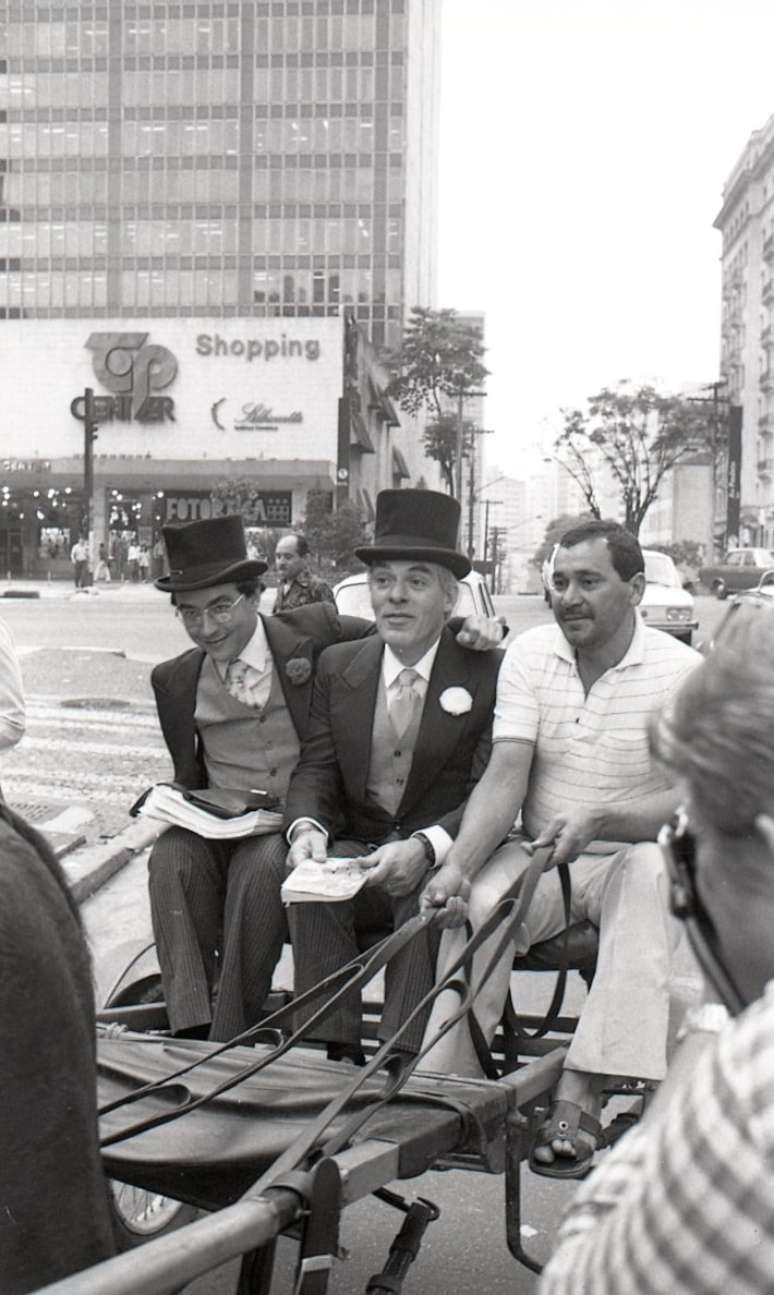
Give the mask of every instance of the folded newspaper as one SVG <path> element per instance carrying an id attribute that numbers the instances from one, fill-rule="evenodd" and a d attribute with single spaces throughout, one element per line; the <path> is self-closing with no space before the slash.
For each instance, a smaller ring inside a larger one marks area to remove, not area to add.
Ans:
<path id="1" fill-rule="evenodd" d="M 158 784 L 149 789 L 132 808 L 132 813 L 170 825 L 180 826 L 208 839 L 228 840 L 280 831 L 284 819 L 281 812 L 259 808 L 236 814 L 231 811 L 229 817 L 224 817 L 225 801 L 232 793 L 225 792 L 219 797 L 213 793 L 198 793 L 195 803 L 190 794 L 168 784 Z M 213 802 L 207 806 L 205 796 Z M 243 798 L 248 794 L 240 793 Z"/>
<path id="2" fill-rule="evenodd" d="M 322 863 L 311 860 L 305 860 L 294 868 L 283 884 L 281 891 L 282 900 L 286 904 L 302 902 L 332 902 L 352 899 L 366 882 L 369 873 L 361 868 L 357 859 L 331 858 Z"/>

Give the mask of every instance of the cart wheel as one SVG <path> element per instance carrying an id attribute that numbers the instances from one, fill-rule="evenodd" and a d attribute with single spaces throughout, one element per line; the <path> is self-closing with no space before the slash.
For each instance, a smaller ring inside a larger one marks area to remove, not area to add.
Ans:
<path id="1" fill-rule="evenodd" d="M 108 1186 L 112 1220 L 115 1240 L 119 1252 L 128 1251 L 162 1235 L 175 1230 L 193 1221 L 197 1213 L 195 1207 L 148 1190 L 109 1179 Z"/>

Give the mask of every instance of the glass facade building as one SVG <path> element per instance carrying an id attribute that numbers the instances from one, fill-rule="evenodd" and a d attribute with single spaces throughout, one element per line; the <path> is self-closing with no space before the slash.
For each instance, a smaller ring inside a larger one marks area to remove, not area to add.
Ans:
<path id="1" fill-rule="evenodd" d="M 196 316 L 321 317 L 348 305 L 377 346 L 397 342 L 403 315 L 415 304 L 434 304 L 440 0 L 274 0 L 270 3 L 68 3 L 58 0 L 0 0 L 0 319 Z"/>

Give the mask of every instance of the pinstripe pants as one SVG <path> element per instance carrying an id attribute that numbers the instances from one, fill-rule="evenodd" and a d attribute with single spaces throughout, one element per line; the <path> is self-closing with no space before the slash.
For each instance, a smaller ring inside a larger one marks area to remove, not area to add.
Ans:
<path id="1" fill-rule="evenodd" d="M 171 827 L 156 841 L 149 860 L 149 887 L 152 920 L 171 1028 L 174 1032 L 211 1023 L 210 1039 L 225 1041 L 257 1022 L 288 932 L 279 890 L 285 877 L 286 842 L 279 832 L 227 842 L 206 840 L 182 828 Z M 212 995 L 219 955 L 219 984 L 213 1011 Z"/>
<path id="2" fill-rule="evenodd" d="M 357 956 L 361 949 L 368 946 L 368 935 L 384 935 L 417 914 L 421 884 L 407 896 L 391 897 L 379 887 L 364 887 L 353 900 L 330 903 L 298 903 L 288 906 L 288 920 L 293 950 L 295 993 L 301 994 Z M 418 934 L 388 965 L 385 972 L 385 1003 L 378 1034 L 381 1041 L 389 1039 L 418 1003 L 433 988 L 440 933 L 431 928 Z M 360 993 L 356 991 L 344 999 L 337 1010 L 309 1033 L 309 1038 L 360 1046 L 362 1007 Z M 429 1014 L 429 1007 L 401 1040 L 402 1049 L 415 1054 L 419 1049 Z M 358 857 L 372 852 L 373 846 L 343 839 L 329 853 L 339 857 Z M 294 1023 L 297 1028 L 323 1005 L 321 999 L 297 1015 Z"/>

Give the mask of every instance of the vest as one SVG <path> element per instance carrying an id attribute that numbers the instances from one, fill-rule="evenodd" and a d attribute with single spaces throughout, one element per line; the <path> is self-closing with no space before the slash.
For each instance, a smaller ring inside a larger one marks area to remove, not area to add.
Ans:
<path id="1" fill-rule="evenodd" d="M 421 721 L 422 709 L 418 708 L 414 721 L 401 738 L 397 737 L 389 719 L 385 683 L 382 675 L 379 685 L 373 723 L 369 770 L 366 789 L 369 797 L 390 814 L 395 814 L 403 796 L 411 767 L 416 742 Z"/>
<path id="2" fill-rule="evenodd" d="M 245 705 L 230 695 L 209 656 L 205 658 L 197 688 L 195 721 L 201 740 L 209 786 L 242 790 L 261 789 L 284 801 L 289 781 L 300 754 L 300 744 L 283 695 L 275 662 L 268 701 L 263 711 Z"/>

